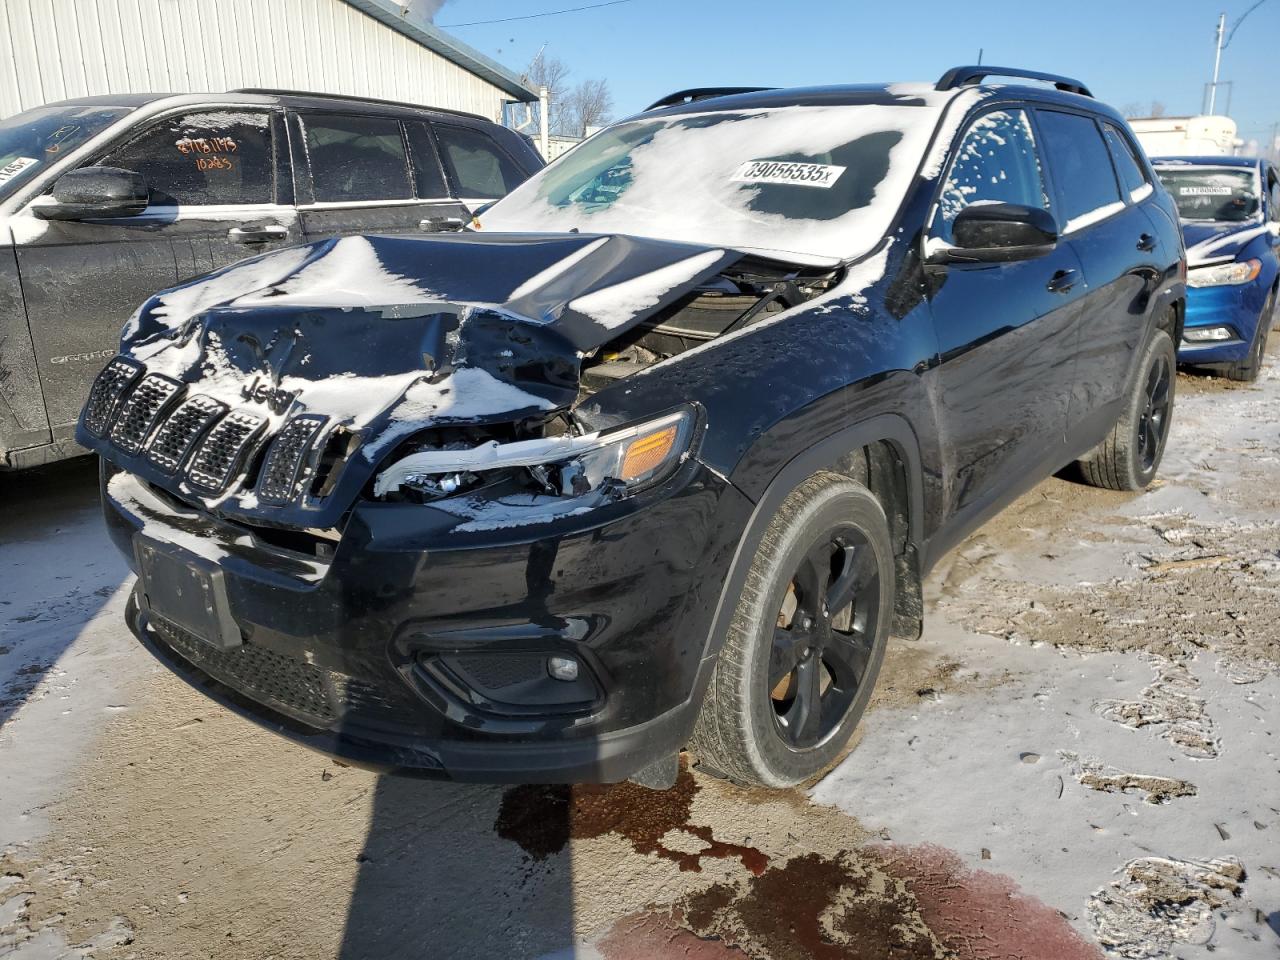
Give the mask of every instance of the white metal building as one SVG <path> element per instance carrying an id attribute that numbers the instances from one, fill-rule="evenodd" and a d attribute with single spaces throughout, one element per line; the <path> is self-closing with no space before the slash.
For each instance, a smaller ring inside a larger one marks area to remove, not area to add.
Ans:
<path id="1" fill-rule="evenodd" d="M 501 122 L 506 102 L 535 102 L 539 97 L 517 75 L 423 20 L 407 20 L 398 0 L 0 0 L 0 118 L 46 102 L 82 96 L 123 92 L 206 92 L 248 87 L 268 87 L 370 96 L 468 111 Z"/>

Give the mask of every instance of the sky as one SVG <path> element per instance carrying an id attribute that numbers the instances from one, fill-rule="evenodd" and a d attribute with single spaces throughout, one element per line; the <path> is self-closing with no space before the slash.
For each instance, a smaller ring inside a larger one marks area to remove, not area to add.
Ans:
<path id="1" fill-rule="evenodd" d="M 1121 109 L 1137 106 L 1144 115 L 1157 100 L 1169 115 L 1200 113 L 1204 87 L 1212 73 L 1217 14 L 1226 12 L 1228 29 L 1256 0 L 1163 0 L 1158 5 L 1130 0 L 1075 0 L 1068 4 L 1029 0 L 913 0 L 626 0 L 596 9 L 498 24 L 459 26 L 474 21 L 513 17 L 587 5 L 601 0 L 414 0 L 425 8 L 438 7 L 434 23 L 501 63 L 520 73 L 542 46 L 570 66 L 573 80 L 602 77 L 611 83 L 617 119 L 642 109 L 658 97 L 689 86 L 794 86 L 826 83 L 935 80 L 950 66 L 975 63 L 982 48 L 983 63 L 1039 69 L 1074 76 L 1091 87 L 1096 96 Z M 1280 117 L 1280 66 L 1273 58 L 1280 32 L 1280 0 L 1266 0 L 1247 17 L 1223 54 L 1221 80 L 1231 82 L 1231 111 L 1243 139 L 1266 143 Z M 1219 112 L 1223 112 L 1229 88 L 1219 87 Z"/>

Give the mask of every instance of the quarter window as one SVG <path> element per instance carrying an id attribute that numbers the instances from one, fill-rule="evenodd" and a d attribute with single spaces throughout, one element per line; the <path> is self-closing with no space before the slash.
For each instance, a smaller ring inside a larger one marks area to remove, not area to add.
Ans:
<path id="1" fill-rule="evenodd" d="M 315 200 L 319 202 L 350 202 L 411 199 L 413 194 L 404 142 L 399 121 L 394 118 L 317 114 L 302 116 Z"/>
<path id="2" fill-rule="evenodd" d="M 1130 143 L 1121 131 L 1111 124 L 1104 124 L 1104 134 L 1123 187 L 1132 196 L 1149 183 L 1142 166 L 1134 154 Z"/>
<path id="3" fill-rule="evenodd" d="M 273 203 L 274 167 L 270 115 L 262 112 L 219 110 L 187 114 L 158 121 L 99 163 L 139 172 L 149 184 L 151 205 L 235 205 Z"/>
<path id="4" fill-rule="evenodd" d="M 1045 147 L 1063 205 L 1062 232 L 1080 228 L 1106 216 L 1122 201 L 1109 150 L 1092 118 L 1081 115 L 1043 109 L 1038 114 Z"/>
<path id="5" fill-rule="evenodd" d="M 437 124 L 436 129 L 443 156 L 452 173 L 460 197 L 471 199 L 500 199 L 525 180 L 526 176 L 506 154 L 486 134 L 468 128 Z"/>
<path id="6" fill-rule="evenodd" d="M 1025 111 L 1015 109 L 994 111 L 981 116 L 971 124 L 955 152 L 955 158 L 942 188 L 934 231 L 935 235 L 947 242 L 952 241 L 951 228 L 956 216 L 966 207 L 978 203 L 1008 203 L 1043 209 L 1050 207 L 1033 128 Z"/>

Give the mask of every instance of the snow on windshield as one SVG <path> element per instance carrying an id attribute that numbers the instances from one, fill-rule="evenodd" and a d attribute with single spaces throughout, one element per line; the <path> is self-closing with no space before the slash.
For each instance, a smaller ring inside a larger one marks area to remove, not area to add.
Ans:
<path id="1" fill-rule="evenodd" d="M 630 121 L 602 131 L 531 179 L 481 216 L 485 230 L 622 233 L 830 261 L 865 255 L 882 239 L 922 159 L 942 107 L 874 104 L 712 112 Z"/>

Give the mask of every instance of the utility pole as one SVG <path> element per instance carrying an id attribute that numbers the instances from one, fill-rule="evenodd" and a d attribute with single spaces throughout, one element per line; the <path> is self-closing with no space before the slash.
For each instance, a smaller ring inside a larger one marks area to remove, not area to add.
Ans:
<path id="1" fill-rule="evenodd" d="M 1208 114 L 1213 115 L 1215 111 L 1216 97 L 1225 29 L 1226 13 L 1220 13 L 1215 39 L 1215 56 L 1212 81 L 1210 85 Z"/>

